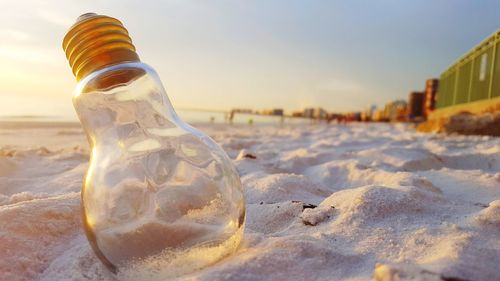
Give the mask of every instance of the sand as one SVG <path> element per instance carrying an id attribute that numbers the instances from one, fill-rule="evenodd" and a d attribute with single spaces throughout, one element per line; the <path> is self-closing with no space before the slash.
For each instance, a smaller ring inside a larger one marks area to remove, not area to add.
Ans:
<path id="1" fill-rule="evenodd" d="M 346 126 L 320 124 L 316 125 L 198 125 L 225 149 L 240 173 L 247 201 L 247 224 L 242 245 L 237 252 L 212 266 L 177 279 L 180 280 L 366 280 L 409 280 L 441 280 L 452 277 L 468 280 L 500 280 L 500 138 L 471 136 L 421 134 L 404 125 L 375 124 L 354 124 Z M 0 128 L 0 274 L 0 280 L 115 280 L 93 254 L 81 228 L 79 192 L 87 164 L 89 151 L 84 134 L 77 124 L 24 124 L 1 123 Z"/>
<path id="2" fill-rule="evenodd" d="M 416 130 L 423 132 L 455 133 L 466 135 L 484 135 L 500 137 L 500 101 L 498 105 L 499 109 L 495 112 L 488 112 L 480 114 L 473 114 L 466 112 L 460 112 L 448 117 L 438 117 L 419 124 Z"/>

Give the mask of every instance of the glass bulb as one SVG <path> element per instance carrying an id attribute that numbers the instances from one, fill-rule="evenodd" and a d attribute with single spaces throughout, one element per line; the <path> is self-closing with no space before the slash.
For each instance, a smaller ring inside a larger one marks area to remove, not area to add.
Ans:
<path id="1" fill-rule="evenodd" d="M 108 60 L 113 63 L 101 65 L 94 69 L 88 65 L 80 69 L 93 69 L 82 75 L 74 94 L 73 103 L 91 145 L 91 159 L 82 189 L 82 208 L 85 232 L 94 252 L 105 265 L 124 280 L 153 280 L 176 276 L 207 266 L 236 250 L 242 240 L 245 217 L 245 203 L 238 174 L 227 155 L 212 139 L 185 123 L 177 116 L 155 71 L 139 60 L 133 62 Z M 65 38 L 65 49 L 68 55 L 68 42 Z"/>

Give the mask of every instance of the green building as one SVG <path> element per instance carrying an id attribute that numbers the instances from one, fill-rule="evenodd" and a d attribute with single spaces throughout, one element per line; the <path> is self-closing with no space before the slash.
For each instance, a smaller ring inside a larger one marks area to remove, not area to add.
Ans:
<path id="1" fill-rule="evenodd" d="M 436 108 L 440 109 L 456 105 L 469 103 L 482 100 L 495 99 L 500 97 L 500 29 L 467 53 L 441 74 L 438 90 Z"/>

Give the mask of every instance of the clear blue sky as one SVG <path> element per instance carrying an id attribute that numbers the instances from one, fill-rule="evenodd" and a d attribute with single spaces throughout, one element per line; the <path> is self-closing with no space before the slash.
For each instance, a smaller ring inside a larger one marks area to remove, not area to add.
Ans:
<path id="1" fill-rule="evenodd" d="M 80 14 L 91 11 L 116 17 L 122 21 L 128 29 L 143 61 L 154 67 L 160 74 L 174 106 L 219 109 L 238 107 L 263 108 L 282 107 L 289 111 L 308 106 L 321 106 L 331 111 L 345 111 L 365 108 L 371 104 L 382 105 L 389 100 L 407 97 L 409 91 L 423 89 L 425 79 L 438 76 L 456 59 L 500 27 L 500 1 L 464 1 L 460 0 L 390 1 L 307 1 L 281 0 L 243 1 L 231 0 L 193 1 L 187 0 L 165 1 L 34 1 L 8 1 L 2 1 L 0 12 L 0 115 L 34 114 L 73 115 L 71 95 L 75 83 L 61 47 L 61 41 L 67 29 Z"/>

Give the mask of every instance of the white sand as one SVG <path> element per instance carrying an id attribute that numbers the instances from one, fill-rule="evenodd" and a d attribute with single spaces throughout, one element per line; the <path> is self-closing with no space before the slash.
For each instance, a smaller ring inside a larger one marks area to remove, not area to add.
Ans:
<path id="1" fill-rule="evenodd" d="M 379 280 L 391 280 L 390 276 L 402 271 L 401 280 L 440 280 L 439 275 L 450 276 L 473 280 L 500 280 L 500 138 L 449 136 L 419 134 L 401 125 L 359 124 L 344 127 L 332 125 L 300 126 L 199 126 L 223 146 L 240 172 L 247 199 L 247 227 L 242 247 L 237 253 L 208 268 L 183 277 L 178 280 L 373 280 L 375 264 L 382 263 L 378 268 Z M 0 124 L 0 188 L 0 280 L 114 280 L 94 256 L 83 234 L 80 219 L 79 192 L 87 165 L 88 147 L 80 127 L 66 124 L 62 127 L 53 124 L 45 127 Z M 304 204 L 313 204 L 319 207 L 303 209 Z"/>

